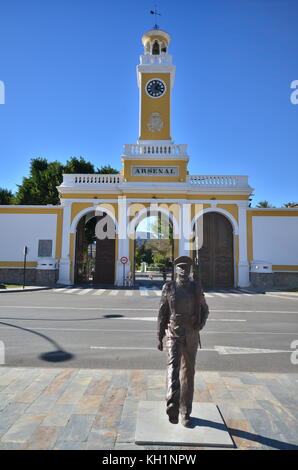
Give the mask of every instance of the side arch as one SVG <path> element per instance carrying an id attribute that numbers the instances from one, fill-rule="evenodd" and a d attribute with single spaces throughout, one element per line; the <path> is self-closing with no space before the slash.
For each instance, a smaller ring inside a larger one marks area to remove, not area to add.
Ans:
<path id="1" fill-rule="evenodd" d="M 195 224 L 203 218 L 203 223 L 201 228 L 202 238 L 202 243 L 199 249 L 198 254 L 201 267 L 202 282 L 204 287 L 213 289 L 218 288 L 228 289 L 236 286 L 237 274 L 238 242 L 238 224 L 234 217 L 228 212 L 219 208 L 214 207 L 202 211 L 195 216 L 192 221 L 192 227 L 195 228 Z"/>

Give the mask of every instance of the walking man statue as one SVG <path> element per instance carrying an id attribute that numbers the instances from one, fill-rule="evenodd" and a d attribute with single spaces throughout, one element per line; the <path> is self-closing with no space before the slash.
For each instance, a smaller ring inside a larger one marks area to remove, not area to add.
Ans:
<path id="1" fill-rule="evenodd" d="M 167 365 L 167 378 L 166 411 L 171 423 L 178 424 L 180 412 L 181 424 L 186 427 L 191 427 L 191 416 L 194 387 L 195 362 L 198 346 L 200 342 L 199 332 L 205 325 L 209 312 L 201 285 L 199 274 L 198 265 L 194 264 L 191 258 L 187 256 L 182 256 L 175 259 L 174 264 L 176 271 L 176 279 L 165 283 L 163 287 L 158 317 L 158 350 L 163 351 L 163 339 L 166 335 Z M 191 268 L 193 266 L 193 280 L 189 279 Z"/>

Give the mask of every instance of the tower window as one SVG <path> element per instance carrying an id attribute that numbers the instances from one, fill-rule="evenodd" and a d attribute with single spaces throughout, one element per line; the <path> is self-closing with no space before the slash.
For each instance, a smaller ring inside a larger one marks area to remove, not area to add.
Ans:
<path id="1" fill-rule="evenodd" d="M 155 55 L 159 55 L 160 53 L 160 47 L 158 41 L 155 41 L 152 48 L 152 54 Z"/>

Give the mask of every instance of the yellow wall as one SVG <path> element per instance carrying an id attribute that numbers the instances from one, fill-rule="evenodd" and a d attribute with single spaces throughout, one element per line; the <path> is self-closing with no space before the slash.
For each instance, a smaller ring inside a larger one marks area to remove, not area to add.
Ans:
<path id="1" fill-rule="evenodd" d="M 160 73 L 143 73 L 141 81 L 141 130 L 140 140 L 171 140 L 170 121 L 170 98 L 171 90 L 170 73 Z M 146 94 L 145 87 L 149 79 L 159 78 L 165 82 L 166 86 L 166 91 L 160 98 L 152 98 Z M 152 132 L 148 129 L 147 125 L 152 112 L 159 112 L 161 119 L 163 122 L 163 128 L 159 131 Z"/>
<path id="2" fill-rule="evenodd" d="M 235 204 L 217 204 L 217 207 L 222 209 L 230 213 L 235 219 L 238 223 L 238 206 Z"/>

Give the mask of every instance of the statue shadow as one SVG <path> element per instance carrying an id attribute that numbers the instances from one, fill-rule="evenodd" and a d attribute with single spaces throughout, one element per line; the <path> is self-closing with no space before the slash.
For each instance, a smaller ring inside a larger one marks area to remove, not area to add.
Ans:
<path id="1" fill-rule="evenodd" d="M 224 423 L 223 424 L 195 417 L 191 417 L 191 424 L 190 428 L 203 427 L 218 429 L 224 431 L 228 431 L 234 444 L 235 448 L 237 447 L 233 438 L 234 437 L 254 442 L 270 447 L 274 449 L 283 450 L 298 450 L 298 445 L 292 444 L 275 439 L 239 429 L 232 428 L 228 426 Z"/>

